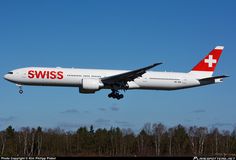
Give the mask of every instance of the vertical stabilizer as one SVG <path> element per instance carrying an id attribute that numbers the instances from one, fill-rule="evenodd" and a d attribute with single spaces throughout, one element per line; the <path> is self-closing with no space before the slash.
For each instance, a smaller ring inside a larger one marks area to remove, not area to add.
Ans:
<path id="1" fill-rule="evenodd" d="M 216 67 L 222 52 L 224 48 L 224 46 L 218 46 L 216 47 L 194 67 L 193 68 L 189 73 L 193 75 L 197 78 L 201 79 L 202 78 L 210 77 L 212 76 L 214 71 Z"/>

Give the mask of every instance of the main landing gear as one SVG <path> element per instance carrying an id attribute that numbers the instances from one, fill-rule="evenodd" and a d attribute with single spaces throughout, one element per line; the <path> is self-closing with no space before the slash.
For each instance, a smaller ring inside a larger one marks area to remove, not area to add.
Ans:
<path id="1" fill-rule="evenodd" d="M 125 96 L 122 94 L 120 94 L 118 90 L 112 89 L 112 92 L 109 94 L 108 95 L 109 98 L 119 99 L 118 100 L 123 98 Z"/>

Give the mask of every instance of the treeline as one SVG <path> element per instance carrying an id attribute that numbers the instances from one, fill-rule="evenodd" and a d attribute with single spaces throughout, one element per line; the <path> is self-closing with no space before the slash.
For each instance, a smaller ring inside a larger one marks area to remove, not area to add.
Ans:
<path id="1" fill-rule="evenodd" d="M 154 124 L 146 123 L 140 132 L 135 134 L 131 129 L 125 129 L 115 128 L 94 130 L 93 126 L 80 128 L 76 131 L 72 132 L 67 132 L 59 128 L 53 129 L 43 129 L 40 127 L 36 128 L 21 128 L 18 132 L 11 126 L 0 132 L 0 152 L 1 156 L 48 156 L 46 155 L 55 156 L 173 156 L 184 155 L 188 156 L 199 155 L 231 155 L 235 156 L 236 152 L 236 128 L 232 132 L 228 131 L 220 131 L 216 128 L 210 129 L 203 127 L 186 127 L 179 125 L 172 128 L 168 128 L 162 124 Z"/>

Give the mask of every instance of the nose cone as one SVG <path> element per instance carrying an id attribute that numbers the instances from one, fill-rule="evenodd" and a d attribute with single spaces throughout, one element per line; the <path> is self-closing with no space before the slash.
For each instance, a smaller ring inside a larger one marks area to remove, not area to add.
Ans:
<path id="1" fill-rule="evenodd" d="M 5 80 L 12 81 L 12 77 L 13 78 L 11 74 L 5 74 L 4 77 Z"/>
<path id="2" fill-rule="evenodd" d="M 9 80 L 8 74 L 5 74 L 4 77 L 5 80 Z"/>

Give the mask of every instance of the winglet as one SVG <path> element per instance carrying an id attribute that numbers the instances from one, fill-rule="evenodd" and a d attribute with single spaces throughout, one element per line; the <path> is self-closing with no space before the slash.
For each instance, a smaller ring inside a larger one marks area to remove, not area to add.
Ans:
<path id="1" fill-rule="evenodd" d="M 151 65 L 137 70 L 145 70 L 145 71 L 155 67 L 164 63 L 155 63 Z"/>
<path id="2" fill-rule="evenodd" d="M 159 63 L 154 63 L 154 64 L 150 66 L 152 68 L 159 65 L 164 64 L 161 62 Z"/>

